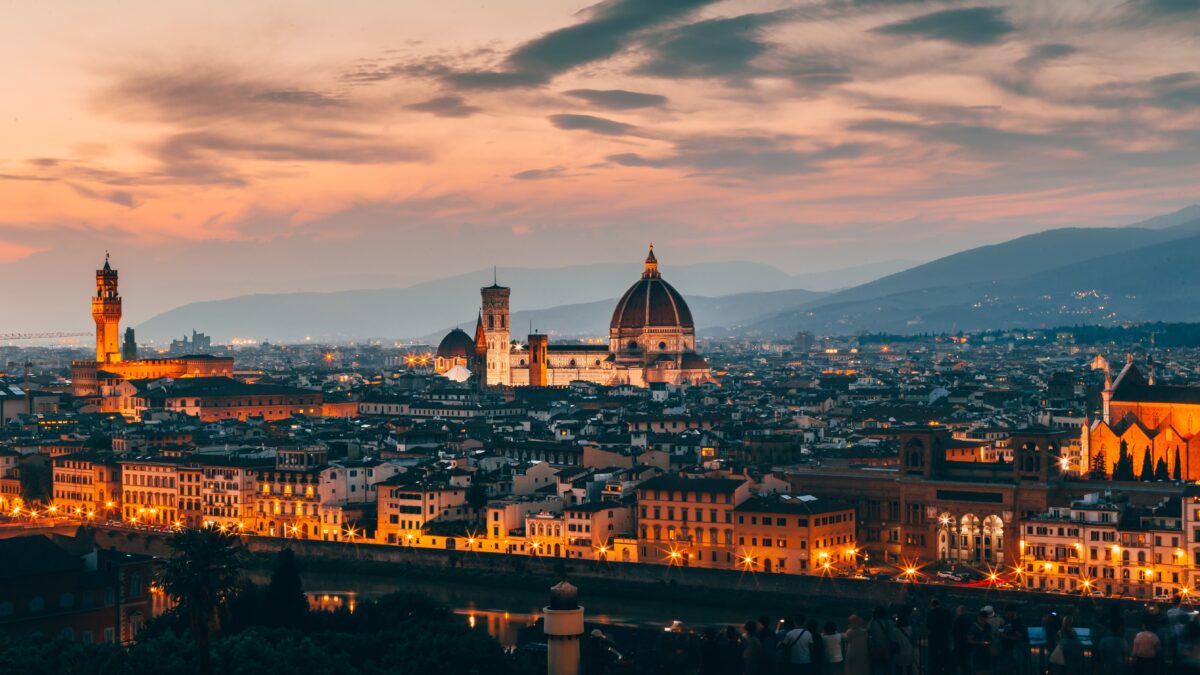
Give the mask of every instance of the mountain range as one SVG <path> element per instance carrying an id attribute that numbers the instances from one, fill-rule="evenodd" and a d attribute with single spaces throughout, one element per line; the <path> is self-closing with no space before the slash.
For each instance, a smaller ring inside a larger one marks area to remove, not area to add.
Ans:
<path id="1" fill-rule="evenodd" d="M 921 264 L 896 261 L 826 272 L 789 275 L 773 267 L 747 261 L 664 266 L 664 276 L 686 295 L 701 335 L 789 336 L 802 329 L 821 334 L 849 334 L 866 330 L 908 333 L 1150 321 L 1200 321 L 1200 271 L 1193 262 L 1200 254 L 1200 204 L 1125 227 L 1053 229 L 988 246 L 977 247 Z M 231 338 L 348 340 L 370 337 L 436 339 L 453 325 L 472 330 L 479 288 L 493 282 L 493 270 L 483 270 L 406 287 L 318 293 L 259 294 L 185 305 L 159 315 L 137 326 L 139 339 L 165 340 L 197 327 L 222 342 Z M 639 277 L 640 265 L 594 265 L 547 269 L 504 268 L 494 273 L 501 283 L 511 287 L 514 334 L 529 326 L 552 335 L 575 337 L 604 335 L 618 295 Z"/>

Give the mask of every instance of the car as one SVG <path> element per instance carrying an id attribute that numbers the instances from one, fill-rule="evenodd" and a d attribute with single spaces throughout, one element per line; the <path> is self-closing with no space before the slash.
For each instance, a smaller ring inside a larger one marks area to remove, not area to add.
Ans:
<path id="1" fill-rule="evenodd" d="M 961 575 L 948 571 L 938 571 L 935 575 L 939 578 L 957 582 L 961 582 L 965 580 Z"/>

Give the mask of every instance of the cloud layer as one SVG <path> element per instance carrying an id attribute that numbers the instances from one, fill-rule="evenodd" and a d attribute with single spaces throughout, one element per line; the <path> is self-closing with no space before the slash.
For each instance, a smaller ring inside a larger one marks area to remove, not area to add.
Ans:
<path id="1" fill-rule="evenodd" d="M 14 7 L 0 55 L 25 65 L 8 74 L 0 186 L 0 283 L 47 268 L 84 264 L 107 247 L 169 274 L 194 256 L 200 269 L 232 268 L 209 285 L 154 283 L 133 287 L 147 307 L 263 289 L 323 289 L 335 279 L 417 279 L 490 265 L 499 255 L 512 264 L 569 264 L 634 257 L 650 236 L 679 261 L 739 258 L 765 261 L 795 272 L 903 257 L 917 260 L 1057 225 L 1120 225 L 1200 200 L 1200 6 L 1188 0 L 955 2 L 860 0 L 613 0 L 564 6 L 525 0 L 483 7 L 465 0 L 419 5 L 352 2 L 346 7 L 293 4 L 196 8 L 134 0 L 137 25 L 81 4 L 69 18 L 36 4 Z M 26 326 L 39 320 L 39 308 L 71 303 L 85 278 L 20 298 Z"/>

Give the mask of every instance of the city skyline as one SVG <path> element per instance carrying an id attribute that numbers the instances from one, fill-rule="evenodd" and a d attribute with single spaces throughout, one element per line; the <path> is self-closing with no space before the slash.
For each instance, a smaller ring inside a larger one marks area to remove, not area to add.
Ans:
<path id="1" fill-rule="evenodd" d="M 90 8 L 17 7 L 2 49 L 13 63 L 0 180 L 0 254 L 6 284 L 52 269 L 93 266 L 99 251 L 112 249 L 132 273 L 140 305 L 158 311 L 191 301 L 255 292 L 403 285 L 498 264 L 535 267 L 626 261 L 650 239 L 671 247 L 674 264 L 719 260 L 755 260 L 795 273 L 901 258 L 918 261 L 1052 227 L 1122 225 L 1192 204 L 1196 181 L 1197 15 L 1188 3 L 1065 4 L 863 3 L 697 2 L 645 6 L 627 2 L 474 6 L 266 4 L 207 7 L 204 17 L 182 9 L 130 4 L 123 15 Z M 11 303 L 22 329 L 64 327 L 32 324 L 42 306 L 71 300 L 79 279 L 46 279 Z M 203 294 L 193 281 L 208 276 Z"/>

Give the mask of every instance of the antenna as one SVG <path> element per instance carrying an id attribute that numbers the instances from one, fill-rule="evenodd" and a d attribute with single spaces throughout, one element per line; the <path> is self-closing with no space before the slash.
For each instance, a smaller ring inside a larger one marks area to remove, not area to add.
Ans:
<path id="1" fill-rule="evenodd" d="M 494 265 L 493 272 L 494 272 L 493 279 L 493 285 L 498 285 L 498 269 L 496 265 Z"/>

